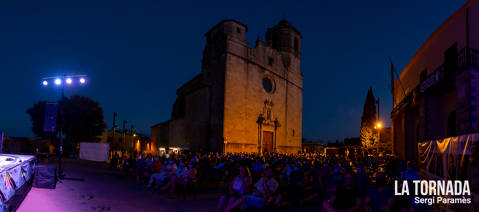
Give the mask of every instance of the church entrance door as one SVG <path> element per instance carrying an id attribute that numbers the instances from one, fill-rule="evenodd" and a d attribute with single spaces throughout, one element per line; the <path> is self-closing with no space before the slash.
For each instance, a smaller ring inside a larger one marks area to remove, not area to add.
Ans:
<path id="1" fill-rule="evenodd" d="M 262 152 L 272 152 L 273 138 L 273 132 L 265 131 L 263 131 L 263 139 L 262 148 Z"/>

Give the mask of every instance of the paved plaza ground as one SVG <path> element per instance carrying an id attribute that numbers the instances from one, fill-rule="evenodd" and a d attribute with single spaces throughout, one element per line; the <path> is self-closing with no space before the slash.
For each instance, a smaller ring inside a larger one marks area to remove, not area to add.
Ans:
<path id="1" fill-rule="evenodd" d="M 195 197 L 193 196 L 187 196 L 187 201 L 181 198 L 175 199 L 170 199 L 165 195 L 159 195 L 139 184 L 133 178 L 119 178 L 117 171 L 108 168 L 106 164 L 77 160 L 68 159 L 64 162 L 66 177 L 73 178 L 83 178 L 84 181 L 63 180 L 62 182 L 58 182 L 56 189 L 46 189 L 32 188 L 18 209 L 19 212 L 36 211 L 49 211 L 47 212 L 66 211 L 72 212 L 81 211 L 168 211 L 208 211 L 215 210 L 218 194 L 214 192 L 203 192 Z"/>
<path id="2" fill-rule="evenodd" d="M 66 159 L 64 163 L 66 177 L 71 178 L 81 178 L 85 181 L 64 180 L 57 183 L 56 189 L 48 189 L 32 188 L 18 209 L 19 212 L 41 211 L 56 212 L 112 211 L 140 211 L 144 212 L 153 211 L 193 211 L 197 212 L 206 211 L 218 211 L 215 206 L 220 195 L 219 189 L 198 191 L 198 195 L 188 195 L 186 201 L 180 196 L 176 199 L 171 199 L 164 195 L 160 195 L 153 191 L 138 183 L 132 178 L 120 178 L 117 170 L 110 169 L 107 164 L 80 160 Z M 285 211 L 316 211 L 318 208 L 296 208 Z"/>

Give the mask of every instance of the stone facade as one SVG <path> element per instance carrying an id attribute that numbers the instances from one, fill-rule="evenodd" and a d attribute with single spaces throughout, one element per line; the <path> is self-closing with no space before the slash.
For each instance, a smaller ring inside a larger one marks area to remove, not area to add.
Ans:
<path id="1" fill-rule="evenodd" d="M 246 40 L 247 27 L 243 24 L 233 20 L 225 20 L 219 23 L 206 33 L 206 46 L 203 53 L 202 72 L 177 90 L 178 97 L 173 106 L 172 119 L 152 127 L 152 140 L 165 145 L 192 148 L 190 150 L 201 150 L 224 152 L 269 152 L 273 151 L 295 153 L 301 150 L 302 126 L 302 74 L 300 70 L 300 60 L 301 34 L 285 20 L 280 21 L 277 25 L 269 29 L 266 34 L 266 43 L 258 38 L 254 48 L 250 48 Z"/>

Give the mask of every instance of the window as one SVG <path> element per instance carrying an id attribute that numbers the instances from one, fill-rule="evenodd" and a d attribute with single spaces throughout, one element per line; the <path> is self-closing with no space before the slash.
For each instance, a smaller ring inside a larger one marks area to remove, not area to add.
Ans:
<path id="1" fill-rule="evenodd" d="M 452 111 L 449 115 L 448 120 L 448 135 L 446 136 L 451 137 L 456 136 L 456 111 Z"/>
<path id="2" fill-rule="evenodd" d="M 294 40 L 294 49 L 296 53 L 298 52 L 299 48 L 299 43 L 297 37 L 295 37 Z"/>
<path id="3" fill-rule="evenodd" d="M 444 56 L 444 69 L 447 75 L 448 75 L 456 71 L 458 66 L 458 58 L 457 43 L 455 43 L 445 51 Z"/>
<path id="4" fill-rule="evenodd" d="M 266 92 L 271 93 L 274 91 L 274 85 L 271 79 L 267 77 L 264 77 L 262 83 L 263 83 L 263 87 Z"/>
<path id="5" fill-rule="evenodd" d="M 420 73 L 420 82 L 422 82 L 426 80 L 427 76 L 427 70 L 426 69 L 424 70 Z"/>
<path id="6" fill-rule="evenodd" d="M 236 30 L 238 34 L 241 34 L 241 30 L 238 26 L 236 29 Z"/>
<path id="7" fill-rule="evenodd" d="M 271 57 L 268 57 L 268 65 L 272 66 L 274 61 L 273 60 Z"/>

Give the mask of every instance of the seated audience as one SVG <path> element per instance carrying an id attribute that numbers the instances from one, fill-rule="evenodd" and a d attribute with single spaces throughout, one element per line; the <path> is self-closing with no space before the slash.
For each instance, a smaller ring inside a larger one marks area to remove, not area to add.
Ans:
<path id="1" fill-rule="evenodd" d="M 244 165 L 242 165 L 239 169 L 239 175 L 236 176 L 228 188 L 228 191 L 220 197 L 217 208 L 223 211 L 227 205 L 231 205 L 238 199 L 244 196 L 249 189 L 252 183 L 252 179 L 251 174 L 248 167 Z"/>
<path id="2" fill-rule="evenodd" d="M 240 207 L 244 207 L 246 208 L 251 207 L 260 208 L 264 208 L 270 199 L 276 191 L 278 187 L 278 182 L 273 177 L 273 168 L 270 166 L 266 167 L 264 172 L 264 176 L 259 179 L 254 186 L 252 194 L 243 196 L 228 206 L 225 211 L 230 211 L 235 208 Z"/>

